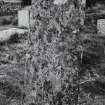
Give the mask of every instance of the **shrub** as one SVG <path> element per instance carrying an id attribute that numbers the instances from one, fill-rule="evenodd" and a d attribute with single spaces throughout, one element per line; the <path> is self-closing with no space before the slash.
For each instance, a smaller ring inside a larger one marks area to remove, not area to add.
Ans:
<path id="1" fill-rule="evenodd" d="M 5 17 L 2 21 L 2 25 L 7 25 L 11 24 L 11 20 L 9 19 L 5 19 Z"/>

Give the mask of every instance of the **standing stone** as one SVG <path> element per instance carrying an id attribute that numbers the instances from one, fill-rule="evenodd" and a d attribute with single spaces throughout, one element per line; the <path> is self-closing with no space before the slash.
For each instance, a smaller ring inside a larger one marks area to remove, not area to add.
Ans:
<path id="1" fill-rule="evenodd" d="M 29 28 L 30 22 L 30 11 L 28 10 L 24 10 L 26 9 L 18 11 L 18 26 L 21 27 L 25 27 Z"/>
<path id="2" fill-rule="evenodd" d="M 74 0 L 66 0 L 62 1 L 58 0 L 34 0 L 32 1 L 32 5 L 33 21 L 34 19 L 33 25 L 31 31 L 32 31 L 31 38 L 31 53 L 32 57 L 30 65 L 31 64 L 33 64 L 33 69 L 35 70 L 35 74 L 37 78 L 33 77 L 36 82 L 37 93 L 35 94 L 41 94 L 41 98 L 40 96 L 35 96 L 41 101 L 38 101 L 38 104 L 43 105 L 44 105 L 43 102 L 47 103 L 52 99 L 52 101 L 54 97 L 51 97 L 55 94 L 56 95 L 57 93 L 61 95 L 58 101 L 53 105 L 63 105 L 62 98 L 62 87 L 66 84 L 66 80 L 69 84 L 73 84 L 73 80 L 75 72 L 75 67 L 74 63 L 76 59 L 76 58 L 75 54 L 74 56 L 72 55 L 73 47 L 75 47 L 75 50 L 78 45 L 77 38 L 73 38 L 73 34 L 72 34 L 74 30 L 79 30 L 80 25 L 81 27 L 80 20 L 80 15 L 82 18 L 81 12 L 78 11 L 83 9 L 76 9 L 74 4 Z M 68 95 L 69 100 L 73 101 L 73 96 L 71 99 Z M 72 94 L 71 90 L 69 90 L 69 93 Z M 74 36 L 78 36 L 78 33 L 74 33 L 77 34 Z M 66 95 L 63 98 L 67 99 Z M 72 103 L 67 103 L 70 104 Z"/>
<path id="3" fill-rule="evenodd" d="M 105 19 L 100 19 L 98 20 L 97 21 L 97 26 L 98 32 L 104 34 L 105 36 Z"/>

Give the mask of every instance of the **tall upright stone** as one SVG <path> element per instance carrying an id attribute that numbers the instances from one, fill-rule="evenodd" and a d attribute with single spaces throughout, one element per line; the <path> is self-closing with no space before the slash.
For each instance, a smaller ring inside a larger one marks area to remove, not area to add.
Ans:
<path id="1" fill-rule="evenodd" d="M 31 15 L 29 14 L 31 14 L 30 9 L 31 11 L 30 7 L 31 6 L 28 7 L 18 11 L 18 26 L 20 27 L 24 27 L 29 28 L 30 26 L 30 22 L 31 18 L 30 20 Z"/>
<path id="2" fill-rule="evenodd" d="M 97 22 L 97 28 L 98 32 L 104 35 L 105 35 L 105 19 L 98 19 Z"/>
<path id="3" fill-rule="evenodd" d="M 77 69 L 74 63 L 76 62 L 76 56 L 71 52 L 79 45 L 77 40 L 79 29 L 81 25 L 80 21 L 81 16 L 82 16 L 78 5 L 81 5 L 79 0 L 73 0 L 75 1 L 69 0 L 34 0 L 32 1 L 32 5 L 33 21 L 34 19 L 33 25 L 31 29 L 32 32 L 31 37 L 31 54 L 32 56 L 31 63 L 36 76 L 36 79 L 34 76 L 34 80 L 35 80 L 37 84 L 36 86 L 37 94 L 41 94 L 42 95 L 38 97 L 36 97 L 41 99 L 39 103 L 50 103 L 51 96 L 53 101 L 53 96 L 60 92 L 61 92 L 61 97 L 58 101 L 59 105 L 63 105 L 62 94 L 63 90 L 63 86 L 66 86 L 71 83 L 72 86 L 73 82 L 73 76 L 74 76 Z M 68 97 L 71 102 L 73 97 Z M 65 97 L 64 97 L 66 100 L 66 95 Z M 55 105 L 57 104 L 55 101 Z M 64 82 L 67 81 L 69 82 Z"/>

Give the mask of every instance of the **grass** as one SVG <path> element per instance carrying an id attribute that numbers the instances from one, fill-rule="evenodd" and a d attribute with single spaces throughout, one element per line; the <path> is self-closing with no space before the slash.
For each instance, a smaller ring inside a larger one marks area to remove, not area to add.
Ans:
<path id="1" fill-rule="evenodd" d="M 11 105 L 11 103 L 12 101 L 12 105 L 14 103 L 16 103 L 16 105 L 20 105 L 21 100 L 24 98 L 26 93 L 25 94 L 24 87 L 24 80 L 25 64 L 25 60 L 26 60 L 25 56 L 27 48 L 26 44 L 27 40 L 27 34 L 23 35 L 22 35 L 17 39 L 18 41 L 19 42 L 15 42 L 14 43 L 12 38 L 9 42 L 6 43 L 8 44 L 0 45 L 0 105 Z"/>

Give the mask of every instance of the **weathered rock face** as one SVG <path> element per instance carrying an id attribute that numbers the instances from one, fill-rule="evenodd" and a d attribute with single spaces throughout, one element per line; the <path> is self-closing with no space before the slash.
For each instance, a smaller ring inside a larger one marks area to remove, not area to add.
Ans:
<path id="1" fill-rule="evenodd" d="M 73 75 L 75 72 L 75 66 L 73 66 L 75 61 L 76 61 L 76 57 L 72 55 L 72 52 L 74 48 L 76 48 L 78 44 L 75 44 L 79 42 L 77 42 L 76 35 L 73 35 L 72 32 L 75 32 L 73 31 L 78 30 L 79 25 L 80 27 L 79 21 L 80 21 L 78 9 L 75 9 L 74 2 L 72 2 L 69 0 L 65 0 L 65 2 L 61 1 L 53 0 L 33 0 L 32 3 L 32 9 L 34 22 L 31 30 L 32 30 L 31 40 L 32 48 L 31 47 L 32 55 L 32 64 L 34 65 L 33 68 L 35 71 L 37 76 L 36 81 L 37 81 L 39 85 L 36 86 L 38 91 L 36 92 L 40 92 L 40 91 L 42 84 L 48 85 L 49 84 L 50 85 L 48 89 L 47 90 L 45 89 L 46 92 L 48 90 L 50 93 L 51 91 L 56 92 L 61 91 L 62 87 L 63 84 L 64 86 L 64 81 L 68 80 L 68 81 L 72 83 Z M 45 82 L 46 80 L 47 82 L 47 83 Z M 51 81 L 51 85 L 50 83 Z"/>

